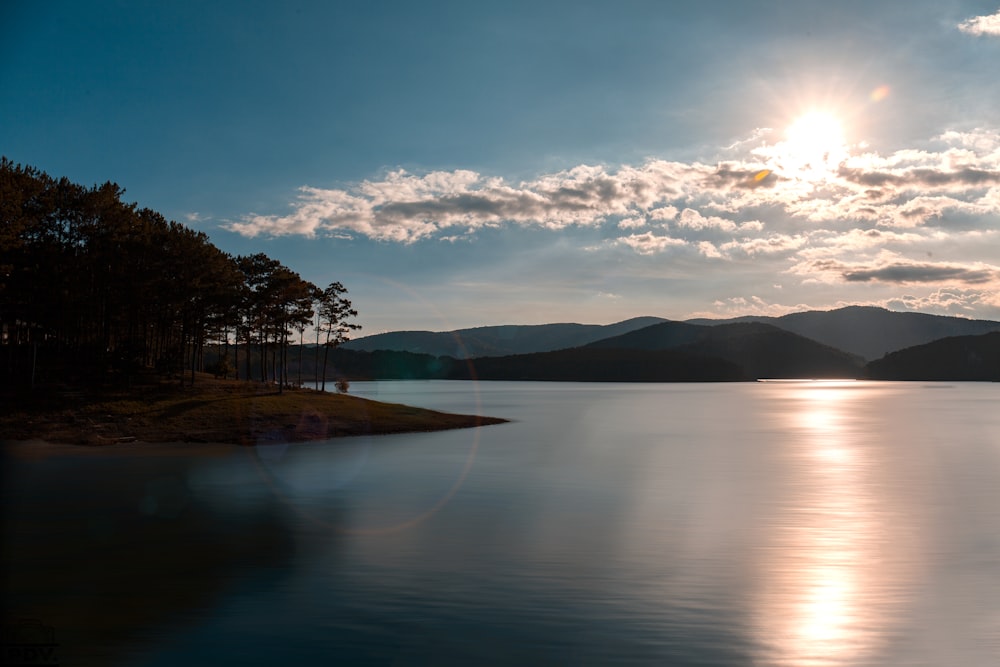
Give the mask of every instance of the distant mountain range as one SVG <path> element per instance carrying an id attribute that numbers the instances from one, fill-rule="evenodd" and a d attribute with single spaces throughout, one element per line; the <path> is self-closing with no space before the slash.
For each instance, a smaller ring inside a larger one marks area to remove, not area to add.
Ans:
<path id="1" fill-rule="evenodd" d="M 1000 330 L 1000 322 L 968 319 L 911 312 L 896 312 L 877 307 L 851 306 L 829 311 L 809 311 L 790 314 L 780 317 L 749 316 L 725 320 L 695 319 L 687 322 L 694 324 L 717 325 L 738 322 L 759 322 L 766 323 L 870 360 L 877 359 L 891 352 L 933 341 L 944 337 L 978 335 Z"/>
<path id="2" fill-rule="evenodd" d="M 820 378 L 855 378 L 862 374 L 865 360 L 764 323 L 738 323 L 715 326 L 696 325 L 678 322 L 660 323 L 577 347 L 543 352 L 465 359 L 401 351 L 336 349 L 331 353 L 331 361 L 338 372 L 350 377 L 503 380 L 587 381 L 732 381 L 797 377 Z"/>
<path id="3" fill-rule="evenodd" d="M 778 317 L 745 317 L 728 320 L 670 321 L 654 317 L 637 318 L 610 325 L 562 324 L 484 327 L 447 332 L 403 331 L 360 338 L 332 351 L 330 361 L 335 374 L 353 378 L 596 381 L 730 381 L 769 378 L 843 378 L 985 380 L 1000 379 L 1000 323 L 914 313 L 899 313 L 873 307 L 849 307 L 830 311 L 810 311 Z"/>
<path id="4" fill-rule="evenodd" d="M 459 359 L 489 356 L 500 356 L 541 352 L 577 347 L 602 339 L 619 335 L 657 323 L 667 321 L 657 317 L 639 317 L 608 325 L 590 325 L 571 323 L 536 325 L 510 325 L 488 326 L 444 332 L 418 331 L 402 331 L 377 334 L 356 339 L 344 344 L 343 349 L 367 351 L 385 350 L 410 352 L 435 356 L 447 356 Z"/>
<path id="5" fill-rule="evenodd" d="M 718 326 L 741 323 L 764 323 L 868 360 L 876 359 L 895 351 L 947 337 L 978 335 L 1000 330 L 1000 322 L 906 312 L 896 312 L 874 307 L 852 306 L 829 311 L 808 311 L 777 317 L 751 316 L 723 320 L 697 319 L 672 323 L 671 336 L 676 336 L 676 342 L 696 343 L 695 329 L 689 329 L 690 340 L 684 339 L 684 328 L 676 325 Z M 359 338 L 344 345 L 345 349 L 370 351 L 381 350 L 404 351 L 457 358 L 495 357 L 575 348 L 668 322 L 664 318 L 640 317 L 609 325 L 564 324 L 491 326 L 445 332 L 413 331 L 392 332 Z M 675 347 L 664 340 L 657 344 L 663 347 Z M 666 336 L 662 330 L 650 336 Z"/>

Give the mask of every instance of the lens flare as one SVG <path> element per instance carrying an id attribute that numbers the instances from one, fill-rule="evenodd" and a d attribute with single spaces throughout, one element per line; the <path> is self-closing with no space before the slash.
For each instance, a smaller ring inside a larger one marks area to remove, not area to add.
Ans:
<path id="1" fill-rule="evenodd" d="M 880 102 L 888 97 L 890 93 L 890 87 L 883 84 L 872 90 L 869 97 L 872 102 Z"/>

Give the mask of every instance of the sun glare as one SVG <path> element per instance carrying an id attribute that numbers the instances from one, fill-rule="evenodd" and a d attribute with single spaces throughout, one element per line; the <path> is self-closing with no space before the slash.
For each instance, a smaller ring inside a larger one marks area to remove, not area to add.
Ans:
<path id="1" fill-rule="evenodd" d="M 847 155 L 847 149 L 842 125 L 839 119 L 831 113 L 823 111 L 811 111 L 797 118 L 785 131 L 785 139 L 781 145 L 782 167 L 807 179 L 834 170 Z"/>

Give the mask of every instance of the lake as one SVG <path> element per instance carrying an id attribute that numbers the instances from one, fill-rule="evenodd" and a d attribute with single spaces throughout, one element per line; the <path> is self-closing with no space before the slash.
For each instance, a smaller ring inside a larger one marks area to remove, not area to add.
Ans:
<path id="1" fill-rule="evenodd" d="M 274 445 L 165 456 L 73 454 L 4 462 L 4 616 L 22 632 L 52 639 L 61 664 L 175 665 L 179 664 L 512 665 L 1000 665 L 1000 383 L 785 382 L 721 384 L 619 384 L 399 381 L 352 384 L 351 393 L 387 401 L 510 418 L 511 423 L 470 430 L 346 439 L 290 446 Z"/>

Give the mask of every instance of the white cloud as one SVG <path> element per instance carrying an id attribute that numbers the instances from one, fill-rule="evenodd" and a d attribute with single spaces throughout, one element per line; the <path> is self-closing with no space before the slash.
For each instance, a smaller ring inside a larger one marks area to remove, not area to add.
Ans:
<path id="1" fill-rule="evenodd" d="M 723 244 L 719 247 L 729 255 L 740 254 L 751 257 L 759 255 L 771 255 L 787 253 L 797 250 L 805 245 L 808 240 L 806 236 L 798 235 L 773 234 L 767 237 L 755 238 L 746 238 L 739 240 L 734 240 Z"/>
<path id="2" fill-rule="evenodd" d="M 675 224 L 679 228 L 686 228 L 697 231 L 706 230 L 712 230 L 724 232 L 755 232 L 760 231 L 764 228 L 764 224 L 756 220 L 739 223 L 716 216 L 706 216 L 695 210 L 686 207 L 681 213 Z"/>
<path id="3" fill-rule="evenodd" d="M 639 217 L 623 218 L 618 224 L 618 228 L 623 229 L 635 229 L 643 227 L 646 225 L 646 219 Z"/>
<path id="4" fill-rule="evenodd" d="M 662 252 L 670 248 L 687 246 L 687 242 L 683 239 L 679 239 L 667 236 L 659 236 L 655 235 L 651 232 L 646 232 L 642 234 L 635 234 L 617 239 L 617 242 L 630 247 L 640 254 L 647 255 Z"/>
<path id="5" fill-rule="evenodd" d="M 701 254 L 709 258 L 722 258 L 723 256 L 716 246 L 709 241 L 702 241 L 698 243 L 698 249 Z"/>
<path id="6" fill-rule="evenodd" d="M 378 181 L 365 181 L 351 189 L 326 189 L 302 187 L 289 215 L 250 215 L 224 226 L 228 229 L 249 237 L 260 236 L 302 235 L 311 237 L 336 231 L 346 231 L 374 239 L 411 243 L 456 226 L 475 228 L 505 224 L 531 225 L 551 229 L 599 224 L 612 216 L 634 216 L 642 214 L 654 204 L 669 198 L 682 197 L 685 183 L 707 171 L 706 167 L 661 161 L 651 161 L 640 167 L 624 166 L 612 173 L 598 166 L 582 165 L 566 171 L 542 176 L 533 181 L 510 185 L 498 178 L 485 178 L 470 171 L 434 172 L 419 177 L 399 169 Z"/>
<path id="7" fill-rule="evenodd" d="M 813 309 L 809 305 L 803 304 L 787 305 L 769 302 L 763 298 L 752 294 L 749 299 L 742 296 L 729 297 L 715 300 L 712 305 L 716 309 L 708 311 L 700 311 L 687 314 L 684 319 L 706 318 L 711 319 L 723 319 L 735 316 L 755 315 L 759 316 L 778 317 L 794 312 L 799 312 Z"/>
<path id="8" fill-rule="evenodd" d="M 516 183 L 466 170 L 418 175 L 398 169 L 378 179 L 343 188 L 302 187 L 285 215 L 247 215 L 224 226 L 246 236 L 321 235 L 349 234 L 378 240 L 411 243 L 424 239 L 455 236 L 457 227 L 468 233 L 481 228 L 514 225 L 559 230 L 574 226 L 598 226 L 616 218 L 620 229 L 637 229 L 649 221 L 659 221 L 690 242 L 704 241 L 698 235 L 727 233 L 753 236 L 776 224 L 829 223 L 911 229 L 924 226 L 971 227 L 988 225 L 1000 212 L 1000 132 L 981 128 L 963 132 L 948 131 L 933 139 L 934 149 L 905 149 L 888 154 L 854 153 L 825 170 L 785 171 L 766 162 L 767 151 L 758 146 L 740 157 L 713 166 L 698 162 L 651 160 L 639 166 L 607 167 L 586 165 Z"/>
<path id="9" fill-rule="evenodd" d="M 650 210 L 648 215 L 650 219 L 655 220 L 668 221 L 674 219 L 678 214 L 678 209 L 673 206 L 665 206 Z"/>
<path id="10" fill-rule="evenodd" d="M 960 31 L 970 34 L 980 36 L 985 35 L 1000 36 L 1000 10 L 992 15 L 974 17 L 964 21 L 957 26 Z"/>
<path id="11" fill-rule="evenodd" d="M 225 226 L 245 236 L 351 237 L 406 244 L 430 240 L 476 245 L 481 229 L 494 227 L 525 227 L 556 232 L 575 227 L 599 228 L 598 237 L 606 240 L 571 245 L 594 259 L 615 246 L 645 256 L 682 254 L 685 272 L 700 263 L 708 270 L 732 272 L 732 280 L 750 279 L 763 290 L 784 273 L 782 293 L 790 295 L 805 286 L 818 292 L 833 289 L 864 295 L 865 302 L 947 313 L 1000 313 L 1000 269 L 995 265 L 1000 211 L 1000 132 L 987 128 L 943 132 L 920 147 L 881 154 L 867 149 L 854 149 L 838 163 L 800 173 L 767 162 L 766 132 L 729 148 L 724 162 L 711 163 L 658 160 L 615 168 L 586 165 L 517 182 L 464 170 L 418 174 L 397 170 L 357 184 L 333 188 L 301 187 L 286 214 L 248 215 Z M 760 304 L 747 295 L 745 302 L 723 301 L 714 315 L 730 312 L 776 314 L 804 309 L 803 305 Z"/>
<path id="12" fill-rule="evenodd" d="M 994 289 L 974 289 L 955 287 L 948 287 L 935 290 L 922 296 L 906 295 L 887 300 L 879 305 L 896 310 L 909 310 L 927 312 L 940 312 L 979 319 L 985 316 L 994 319 L 1000 317 L 1000 292 Z"/>

